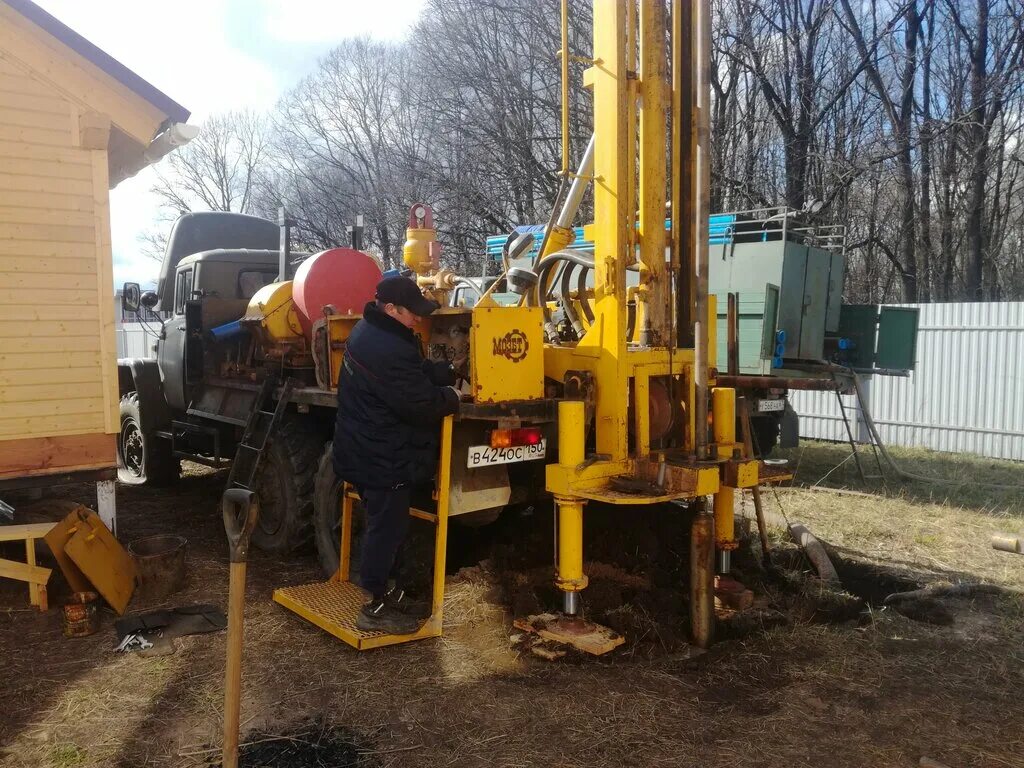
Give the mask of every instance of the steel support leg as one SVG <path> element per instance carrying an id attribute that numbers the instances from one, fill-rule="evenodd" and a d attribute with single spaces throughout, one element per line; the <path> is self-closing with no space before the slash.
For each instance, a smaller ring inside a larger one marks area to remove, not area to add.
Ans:
<path id="1" fill-rule="evenodd" d="M 700 648 L 708 648 L 713 642 L 715 617 L 714 612 L 714 517 L 707 512 L 705 498 L 698 498 L 695 503 L 696 509 L 691 528 L 690 573 L 690 611 L 692 642 Z"/>

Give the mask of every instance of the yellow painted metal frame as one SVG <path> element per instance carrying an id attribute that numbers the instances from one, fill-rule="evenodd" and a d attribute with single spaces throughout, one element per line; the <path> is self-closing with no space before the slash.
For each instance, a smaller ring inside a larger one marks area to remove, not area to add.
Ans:
<path id="1" fill-rule="evenodd" d="M 508 307 L 496 306 L 474 306 L 469 336 L 471 376 L 474 402 L 483 403 L 541 399 L 544 395 L 544 375 L 543 310 L 539 307 Z"/>
<path id="2" fill-rule="evenodd" d="M 342 494 L 340 556 L 340 567 L 331 579 L 324 583 L 282 588 L 273 591 L 275 601 L 358 650 L 364 650 L 440 636 L 442 632 L 450 481 L 451 474 L 453 415 L 444 419 L 441 429 L 441 454 L 436 488 L 437 514 L 410 509 L 411 515 L 434 523 L 436 527 L 431 607 L 431 615 L 417 632 L 406 635 L 394 635 L 378 632 L 365 632 L 354 628 L 355 615 L 365 600 L 365 593 L 348 579 L 351 556 L 351 531 L 353 503 L 357 496 L 347 490 Z M 330 606 L 331 610 L 325 610 L 320 606 Z"/>
<path id="3" fill-rule="evenodd" d="M 594 221 L 585 227 L 585 236 L 595 243 L 594 319 L 577 345 L 551 345 L 545 349 L 545 376 L 562 381 L 568 371 L 590 371 L 597 383 L 594 412 L 597 462 L 577 467 L 547 466 L 547 488 L 551 493 L 625 504 L 642 504 L 714 493 L 720 487 L 718 466 L 673 466 L 679 491 L 661 494 L 618 494 L 608 488 L 611 477 L 634 476 L 650 452 L 650 428 L 647 404 L 651 376 L 679 376 L 688 423 L 684 438 L 686 451 L 693 451 L 696 431 L 705 427 L 695 423 L 695 350 L 677 348 L 668 321 L 672 311 L 665 258 L 664 204 L 668 181 L 665 126 L 669 107 L 667 74 L 665 70 L 665 7 L 656 0 L 640 0 L 638 15 L 634 4 L 611 0 L 593 0 L 593 65 L 584 72 L 584 84 L 592 89 L 594 108 Z M 628 343 L 626 268 L 635 258 L 638 241 L 642 284 L 636 294 L 643 306 L 636 314 L 650 319 L 650 343 L 640 348 Z M 715 318 L 713 297 L 709 297 L 706 325 L 713 339 Z M 633 224 L 638 204 L 641 215 L 639 241 Z M 628 393 L 632 384 L 633 424 L 630 420 Z M 629 452 L 630 426 L 635 437 L 635 451 Z M 639 83 L 633 68 L 639 57 Z M 639 198 L 635 169 L 639 160 Z M 673 166 L 673 185 L 680 169 Z"/>

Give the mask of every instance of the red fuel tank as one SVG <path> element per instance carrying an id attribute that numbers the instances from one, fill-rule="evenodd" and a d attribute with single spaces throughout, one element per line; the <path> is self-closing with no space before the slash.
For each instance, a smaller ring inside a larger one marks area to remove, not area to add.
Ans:
<path id="1" fill-rule="evenodd" d="M 323 316 L 323 308 L 329 304 L 340 314 L 357 314 L 362 312 L 364 305 L 374 297 L 376 285 L 382 278 L 382 273 L 376 262 L 368 254 L 349 248 L 334 248 L 316 254 L 302 262 L 296 271 L 293 281 L 293 297 L 299 321 L 306 336 L 310 336 L 313 322 Z"/>

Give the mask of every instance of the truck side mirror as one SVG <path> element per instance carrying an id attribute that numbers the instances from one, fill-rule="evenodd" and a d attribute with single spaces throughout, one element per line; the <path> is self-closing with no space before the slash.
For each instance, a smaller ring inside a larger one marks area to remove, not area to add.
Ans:
<path id="1" fill-rule="evenodd" d="M 156 293 L 152 291 L 143 292 L 140 298 L 140 305 L 150 310 L 154 309 L 158 303 L 159 299 Z"/>
<path id="2" fill-rule="evenodd" d="M 138 283 L 131 283 L 125 282 L 122 289 L 121 301 L 122 311 L 129 313 L 137 313 L 141 305 L 141 290 Z"/>

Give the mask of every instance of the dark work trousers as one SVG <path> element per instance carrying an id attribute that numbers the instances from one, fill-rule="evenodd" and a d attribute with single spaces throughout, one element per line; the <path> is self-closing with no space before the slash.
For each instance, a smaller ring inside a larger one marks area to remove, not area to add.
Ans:
<path id="1" fill-rule="evenodd" d="M 406 486 L 389 489 L 362 489 L 360 493 L 366 513 L 366 526 L 364 534 L 360 567 L 361 586 L 371 594 L 374 600 L 382 599 L 387 589 L 387 579 L 397 577 L 400 566 L 399 557 L 400 550 L 409 528 L 410 488 Z"/>

